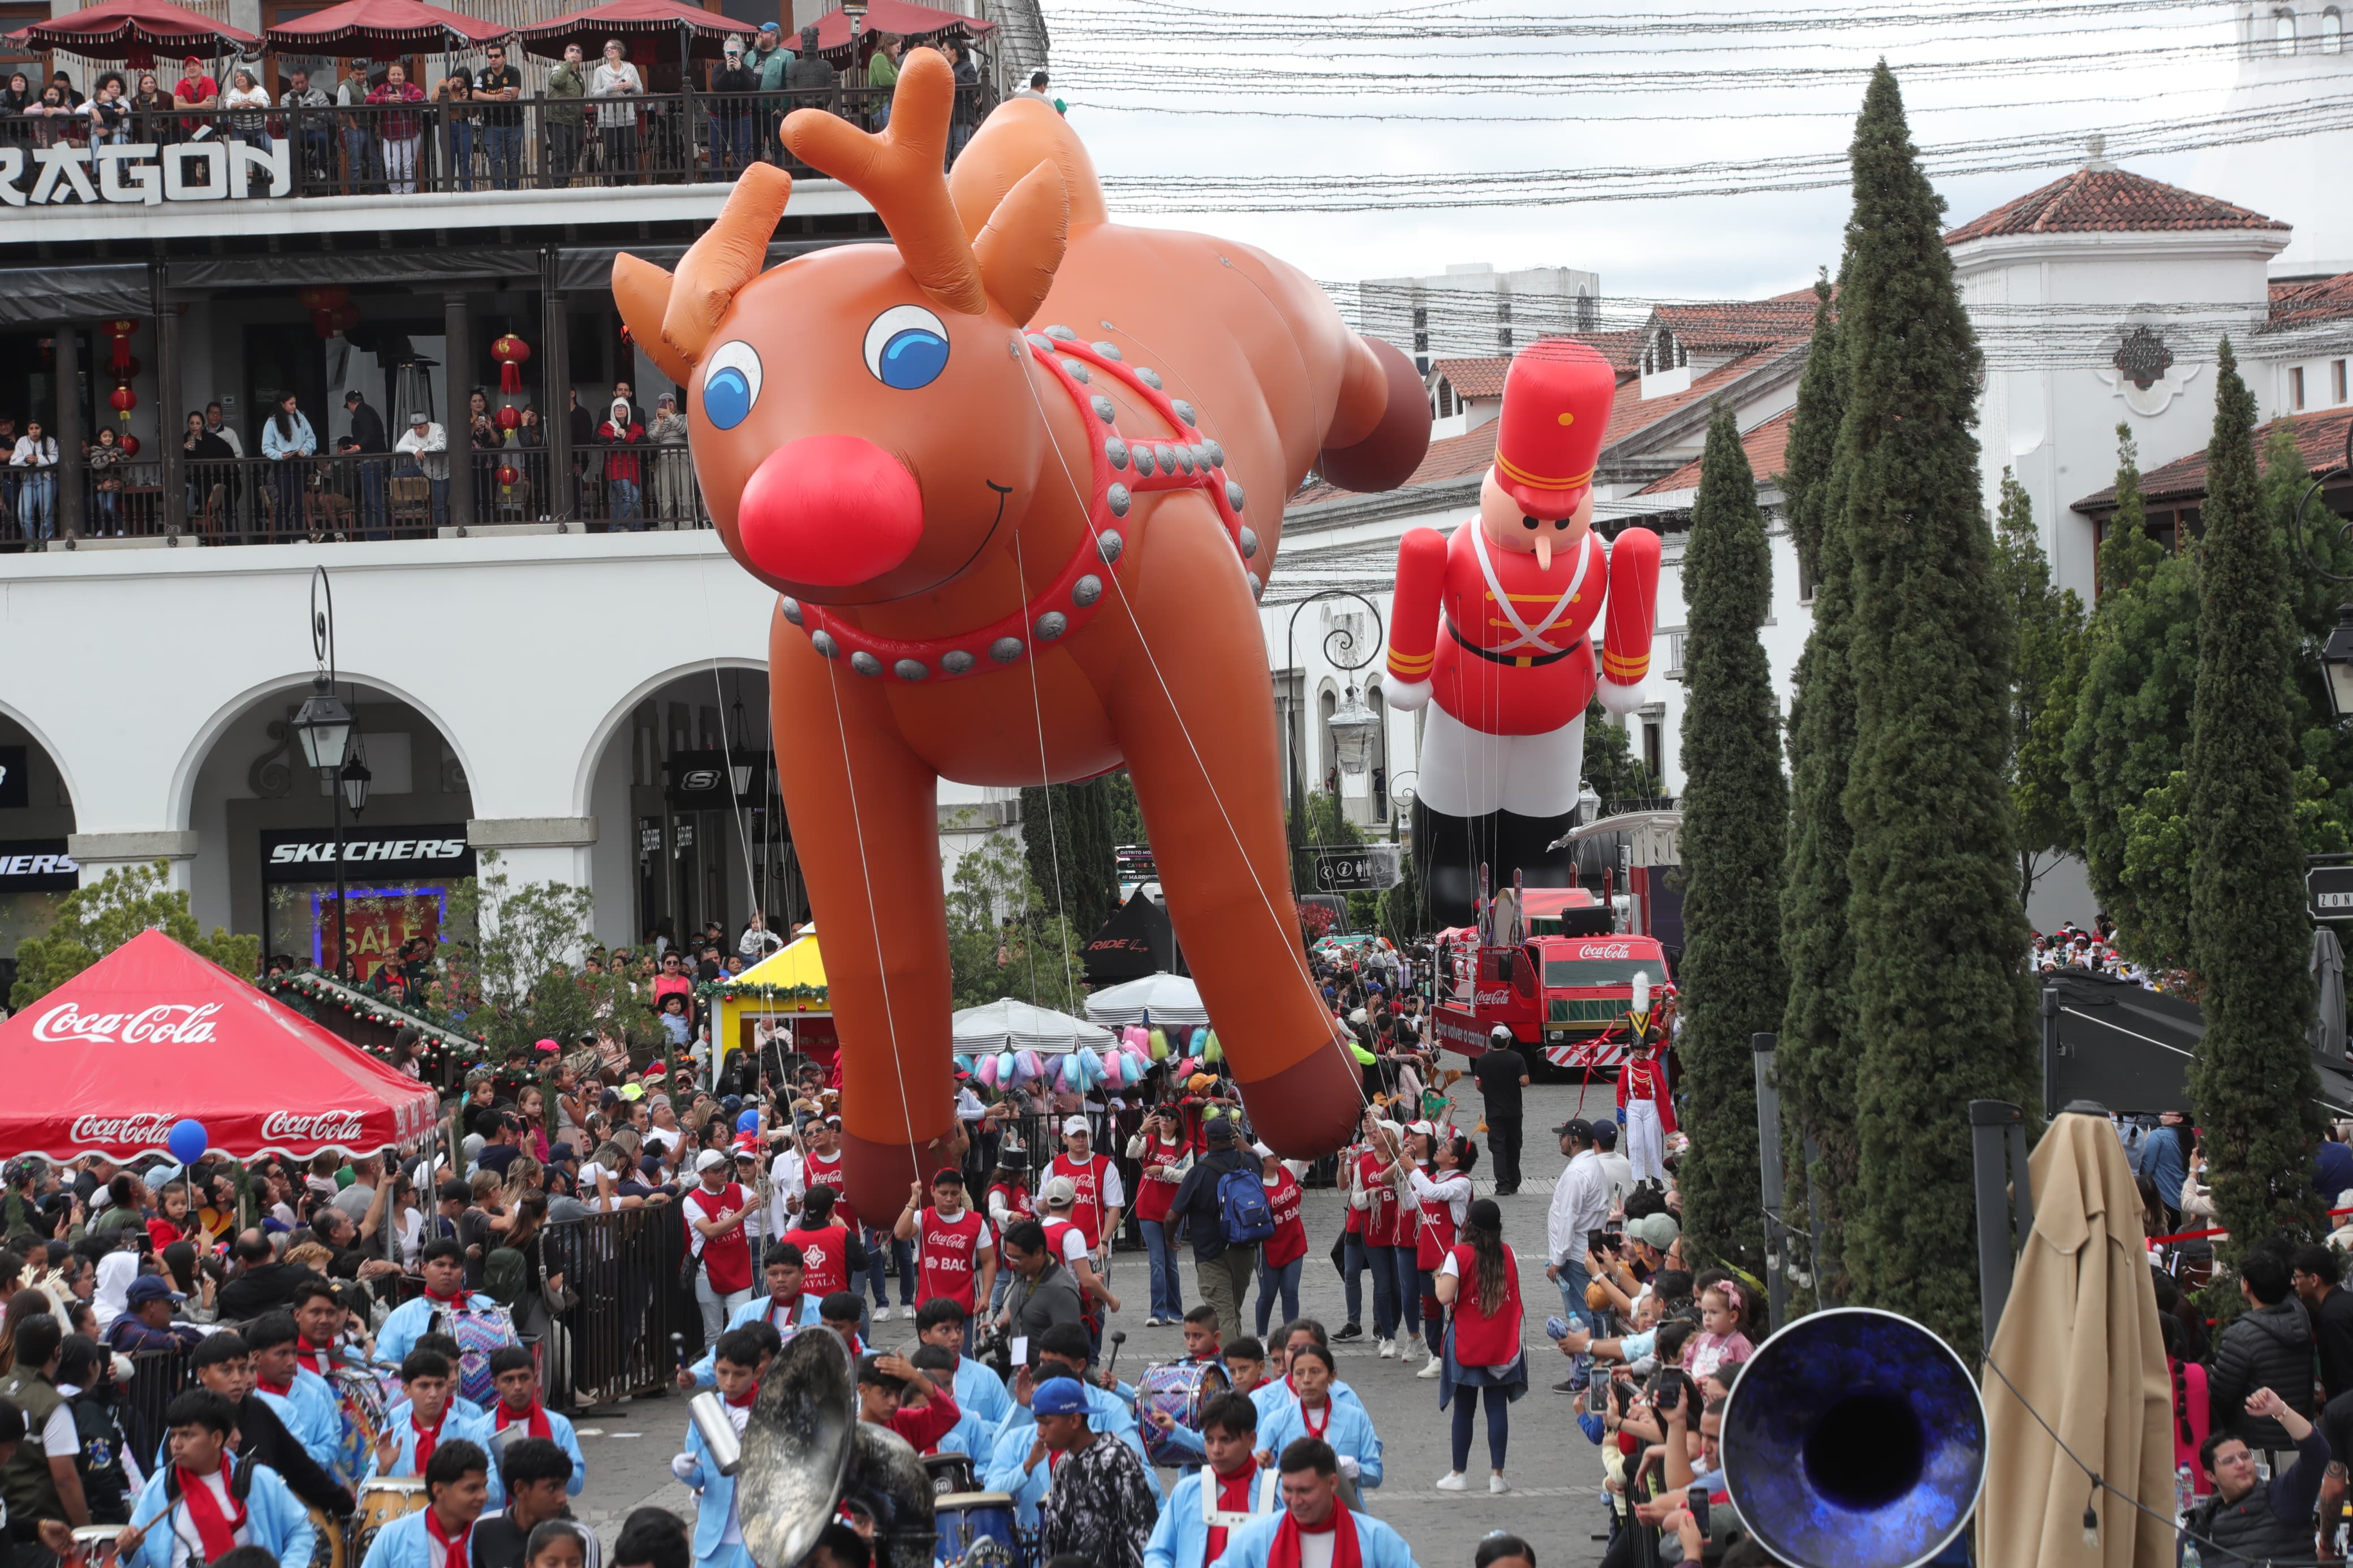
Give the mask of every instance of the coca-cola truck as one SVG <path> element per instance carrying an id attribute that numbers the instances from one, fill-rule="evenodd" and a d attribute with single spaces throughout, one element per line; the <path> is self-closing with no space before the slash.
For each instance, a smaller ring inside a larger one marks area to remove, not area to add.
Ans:
<path id="1" fill-rule="evenodd" d="M 1526 890 L 1523 941 L 1485 941 L 1477 928 L 1454 928 L 1438 933 L 1433 1033 L 1439 1046 L 1473 1058 L 1486 1051 L 1491 1029 L 1506 1026 L 1533 1068 L 1538 1061 L 1569 1073 L 1615 1070 L 1627 1055 L 1638 975 L 1656 1021 L 1672 1008 L 1672 984 L 1662 945 L 1655 937 L 1609 931 L 1612 912 L 1582 889 Z"/>

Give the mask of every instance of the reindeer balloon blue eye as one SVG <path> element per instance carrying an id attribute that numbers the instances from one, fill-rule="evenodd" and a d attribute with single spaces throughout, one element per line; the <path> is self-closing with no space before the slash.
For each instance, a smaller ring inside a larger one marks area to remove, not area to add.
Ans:
<path id="1" fill-rule="evenodd" d="M 863 349 L 868 370 L 886 385 L 898 390 L 917 390 L 934 382 L 944 370 L 950 352 L 946 330 L 938 317 L 921 306 L 907 304 L 886 309 L 867 329 Z"/>
<path id="2" fill-rule="evenodd" d="M 751 344 L 742 340 L 733 340 L 712 354 L 703 371 L 702 410 L 712 425 L 721 430 L 733 429 L 747 417 L 760 393 L 762 374 L 761 361 Z"/>

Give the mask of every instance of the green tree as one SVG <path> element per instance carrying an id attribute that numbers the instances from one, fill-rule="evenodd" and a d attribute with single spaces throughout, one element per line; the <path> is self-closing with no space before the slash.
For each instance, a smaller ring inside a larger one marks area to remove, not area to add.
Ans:
<path id="1" fill-rule="evenodd" d="M 1112 835 L 1114 847 L 1124 845 L 1149 847 L 1149 837 L 1134 791 L 1131 776 L 1124 767 L 1105 776 L 1101 782 L 1110 805 Z"/>
<path id="2" fill-rule="evenodd" d="M 1009 996 L 1073 1016 L 1082 1016 L 1077 984 L 1083 976 L 1078 942 L 1068 921 L 1048 911 L 1043 893 L 1030 875 L 1027 857 L 1008 835 L 991 835 L 958 860 L 945 900 L 954 1007 L 960 1010 Z"/>
<path id="3" fill-rule="evenodd" d="M 1113 795 L 1103 779 L 1078 784 L 1025 787 L 1022 791 L 1022 836 L 1033 880 L 1045 895 L 1045 912 L 1066 919 L 1072 928 L 1091 936 L 1107 921 L 1118 903 L 1115 826 Z"/>
<path id="4" fill-rule="evenodd" d="M 16 975 L 9 996 L 11 1010 L 22 1010 L 143 931 L 155 929 L 242 979 L 252 980 L 260 970 L 260 939 L 215 927 L 207 937 L 192 913 L 188 891 L 169 888 L 169 861 L 158 860 L 151 866 L 123 867 L 105 872 L 99 880 L 63 896 L 54 922 L 45 935 L 25 938 L 18 947 Z"/>
<path id="5" fill-rule="evenodd" d="M 2220 1224 L 2230 1231 L 2226 1260 L 2283 1232 L 2316 1235 L 2322 1206 L 2310 1183 L 2310 1149 L 2323 1126 L 2306 1030 L 2313 1005 L 2303 862 L 2295 837 L 2289 701 L 2292 636 L 2283 607 L 2291 594 L 2281 539 L 2265 509 L 2252 437 L 2256 411 L 2226 337 L 2219 350 L 2215 415 L 2203 510 L 2205 581 L 2194 731 L 2188 765 L 2189 819 L 2197 837 L 2191 874 L 2190 932 L 2206 1029 L 2189 1077 Z"/>
<path id="6" fill-rule="evenodd" d="M 1992 531 L 1979 500 L 1974 405 L 1981 361 L 1942 236 L 1943 204 L 1918 166 L 1894 77 L 1882 63 L 1870 84 L 1855 135 L 1849 258 L 1839 304 L 1849 384 L 1839 451 L 1853 561 L 1855 741 L 1844 805 L 1851 831 L 1851 930 L 1871 933 L 1857 948 L 1852 980 L 1858 1054 L 1855 1117 L 1859 1187 L 1844 1259 L 1862 1301 L 1914 1316 L 1969 1355 L 1979 1333 L 1976 1268 L 1967 1248 L 1953 1244 L 1975 1226 L 1970 1138 L 1962 1109 L 1971 1098 L 2026 1101 L 2035 1076 L 2033 994 L 2022 963 L 2029 933 L 2016 888 L 2018 838 L 2006 780 L 2014 631 L 1994 573 Z"/>
<path id="7" fill-rule="evenodd" d="M 1591 789 L 1607 808 L 1630 801 L 1652 799 L 1660 795 L 1660 786 L 1644 763 L 1633 755 L 1629 731 L 1596 700 L 1588 702 L 1580 773 L 1582 785 Z"/>
<path id="8" fill-rule="evenodd" d="M 1761 1276 L 1763 1258 L 1753 1035 L 1778 1028 L 1788 996 L 1778 924 L 1788 801 L 1780 764 L 1779 710 L 1759 632 L 1770 612 L 1772 563 L 1754 478 L 1729 405 L 1719 402 L 1710 426 L 1683 565 L 1688 626 L 1683 661 L 1687 697 L 1682 729 L 1684 953 L 1678 977 L 1683 1024 L 1680 1040 L 1691 1148 L 1679 1173 L 1685 1226 L 1700 1257 Z"/>
<path id="9" fill-rule="evenodd" d="M 2034 883 L 2063 858 L 2080 849 L 2082 835 L 2064 775 L 2063 738 L 2072 720 L 2084 662 L 2084 609 L 2073 591 L 2054 588 L 2032 514 L 2031 499 L 2010 469 L 2004 468 L 1995 531 L 1995 571 L 2016 628 L 2017 651 L 2010 706 L 2011 733 L 2010 790 L 2019 825 L 2019 883 L 2021 906 L 2031 895 Z"/>
<path id="10" fill-rule="evenodd" d="M 1810 1250 L 1810 1226 L 1796 1217 L 1812 1209 L 1820 1215 L 1824 1254 L 1810 1260 L 1825 1300 L 1843 1301 L 1849 1293 L 1842 1258 L 1847 1215 L 1855 1188 L 1855 1046 L 1850 987 L 1853 951 L 1848 927 L 1850 835 L 1842 805 L 1853 744 L 1852 586 L 1842 470 L 1833 462 L 1846 407 L 1844 353 L 1827 282 L 1817 284 L 1817 311 L 1788 447 L 1788 467 L 1780 482 L 1801 558 L 1813 552 L 1812 628 L 1797 668 L 1788 725 L 1793 794 L 1782 901 L 1782 949 L 1789 977 L 1774 1069 L 1783 1105 L 1785 1165 L 1797 1247 Z"/>
<path id="11" fill-rule="evenodd" d="M 2184 956 L 2165 933 L 2183 930 L 2182 916 L 2171 921 L 2143 908 L 2142 892 L 2156 892 L 2146 856 L 2137 879 L 2127 871 L 2127 837 L 2150 791 L 2164 788 L 2188 750 L 2196 678 L 2200 566 L 2194 551 L 2170 555 L 2147 531 L 2130 426 L 2120 425 L 2116 512 L 2108 523 L 2097 565 L 2102 594 L 2084 637 L 2083 671 L 2064 745 L 2063 770 L 2091 886 L 2102 908 L 2116 921 L 2124 952 L 2137 960 L 2161 966 L 2177 966 Z"/>
<path id="12" fill-rule="evenodd" d="M 589 974 L 575 968 L 596 942 L 594 895 L 586 888 L 557 881 L 515 884 L 495 852 L 484 851 L 477 875 L 458 883 L 450 894 L 450 921 L 442 928 L 439 958 L 445 989 L 466 1032 L 480 1036 L 492 1059 L 533 1060 L 537 1040 L 552 1038 L 568 1047 L 590 1033 L 603 1034 L 638 1049 L 651 1047 L 662 1039 L 648 997 L 638 996 L 622 973 Z"/>

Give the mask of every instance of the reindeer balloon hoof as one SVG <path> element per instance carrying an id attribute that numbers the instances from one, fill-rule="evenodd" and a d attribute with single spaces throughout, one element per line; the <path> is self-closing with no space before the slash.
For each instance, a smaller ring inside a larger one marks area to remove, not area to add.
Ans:
<path id="1" fill-rule="evenodd" d="M 849 1193 L 871 1213 L 890 1212 L 953 1134 L 949 966 L 937 836 L 936 781 L 1008 786 L 1086 779 L 1124 764 L 1132 773 L 1176 929 L 1261 1135 L 1284 1155 L 1312 1157 L 1346 1142 L 1361 1105 L 1358 1068 L 1310 981 L 1285 868 L 1276 727 L 1256 602 L 1276 557 L 1283 502 L 1312 466 L 1358 489 L 1392 488 L 1414 469 L 1428 445 L 1429 407 L 1405 356 L 1352 332 L 1309 279 L 1252 248 L 1191 234 L 1113 225 L 1085 147 L 1046 103 L 1014 100 L 994 112 L 942 178 L 954 79 L 943 57 L 915 50 L 899 78 L 889 130 L 872 136 L 819 110 L 794 112 L 783 132 L 796 156 L 868 197 L 893 243 L 833 247 L 761 270 L 792 182 L 755 165 L 673 276 L 626 254 L 616 260 L 613 290 L 638 342 L 688 394 L 697 473 L 718 530 L 741 564 L 779 593 L 770 669 L 780 779 L 820 930 L 842 1046 Z"/>

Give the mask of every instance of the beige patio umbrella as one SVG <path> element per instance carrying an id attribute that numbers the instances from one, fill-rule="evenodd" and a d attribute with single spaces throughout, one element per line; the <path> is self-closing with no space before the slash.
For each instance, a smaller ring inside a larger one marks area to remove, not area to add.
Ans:
<path id="1" fill-rule="evenodd" d="M 2105 1116 L 2070 1111 L 2056 1117 L 2030 1158 L 2034 1218 L 1988 1360 L 1992 1363 L 1981 1381 L 1988 1422 L 1988 1474 L 1978 1514 L 1978 1562 L 2010 1568 L 2165 1568 L 2175 1561 L 2170 1381 L 2161 1341 L 2135 1177 L 2113 1127 Z M 2154 1511 L 2146 1515 L 2109 1490 L 2094 1494 L 2084 1464 Z M 2086 1543 L 2083 1523 L 2087 1502 L 2098 1512 L 2097 1544 Z M 2083 1463 L 2062 1452 L 2045 1422 Z"/>

